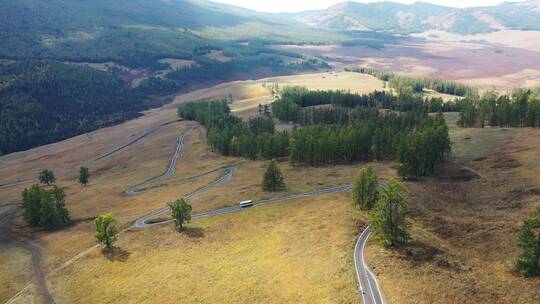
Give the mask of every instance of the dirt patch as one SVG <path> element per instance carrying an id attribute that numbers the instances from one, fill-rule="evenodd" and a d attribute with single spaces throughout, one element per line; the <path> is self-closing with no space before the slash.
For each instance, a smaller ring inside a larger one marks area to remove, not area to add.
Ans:
<path id="1" fill-rule="evenodd" d="M 482 176 L 475 172 L 471 169 L 457 164 L 453 162 L 449 162 L 438 171 L 434 179 L 439 182 L 452 183 L 467 182 L 478 179 Z"/>

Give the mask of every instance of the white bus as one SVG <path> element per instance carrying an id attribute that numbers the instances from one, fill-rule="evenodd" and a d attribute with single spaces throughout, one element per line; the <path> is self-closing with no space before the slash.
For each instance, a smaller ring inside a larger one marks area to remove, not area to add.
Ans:
<path id="1" fill-rule="evenodd" d="M 239 203 L 240 207 L 243 208 L 250 207 L 254 205 L 253 201 L 251 200 L 246 200 L 248 201 L 243 201 Z"/>

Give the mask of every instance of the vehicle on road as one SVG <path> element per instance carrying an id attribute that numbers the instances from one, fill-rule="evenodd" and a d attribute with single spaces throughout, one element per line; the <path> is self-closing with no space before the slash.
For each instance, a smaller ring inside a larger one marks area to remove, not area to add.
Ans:
<path id="1" fill-rule="evenodd" d="M 241 208 L 245 208 L 253 206 L 254 204 L 252 200 L 246 200 L 248 201 L 243 201 L 239 203 L 239 204 Z"/>

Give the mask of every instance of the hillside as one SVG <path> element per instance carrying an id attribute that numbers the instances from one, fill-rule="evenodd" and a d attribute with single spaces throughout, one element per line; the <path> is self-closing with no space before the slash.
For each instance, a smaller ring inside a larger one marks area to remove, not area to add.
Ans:
<path id="1" fill-rule="evenodd" d="M 20 62 L 9 64 L 0 64 L 0 155 L 16 151 L 28 149 L 36 146 L 53 142 L 82 133 L 113 124 L 138 116 L 138 112 L 148 106 L 143 103 L 143 96 L 134 90 L 127 89 L 122 81 L 104 72 L 87 67 L 68 65 L 50 62 Z"/>
<path id="2" fill-rule="evenodd" d="M 490 32 L 502 29 L 537 30 L 540 26 L 537 21 L 540 17 L 540 2 L 536 0 L 522 2 L 506 2 L 496 6 L 461 9 L 442 6 L 419 2 L 410 5 L 391 2 L 378 2 L 365 4 L 356 2 L 343 2 L 324 10 L 306 12 L 293 14 L 294 18 L 306 24 L 334 30 L 359 30 L 388 31 L 402 33 L 408 33 L 432 30 L 441 30 L 461 34 L 473 34 Z"/>
<path id="3" fill-rule="evenodd" d="M 0 0 L 0 35 L 2 42 L 0 46 L 0 58 L 9 59 L 50 59 L 97 62 L 112 61 L 131 67 L 143 67 L 152 66 L 158 59 L 170 57 L 181 59 L 190 59 L 201 52 L 211 49 L 223 49 L 231 46 L 230 41 L 270 40 L 278 42 L 320 42 L 324 39 L 331 39 L 330 35 L 303 25 L 289 18 L 250 11 L 232 6 L 214 3 L 209 1 L 179 0 L 166 1 L 160 0 L 122 0 L 116 1 L 98 0 L 94 1 L 32 0 L 12 1 Z M 292 26 L 296 29 L 294 33 L 289 30 Z"/>
<path id="4" fill-rule="evenodd" d="M 141 110 L 150 107 L 142 102 L 150 97 L 169 94 L 226 80 L 243 79 L 315 69 L 327 66 L 321 60 L 269 49 L 256 41 L 283 42 L 306 42 L 313 38 L 316 43 L 325 36 L 315 37 L 316 31 L 293 20 L 206 1 L 184 0 L 121 0 L 117 1 L 35 0 L 9 1 L 0 0 L 0 118 L 0 155 L 50 143 L 132 118 Z M 299 31 L 291 34 L 290 27 L 296 27 Z"/>

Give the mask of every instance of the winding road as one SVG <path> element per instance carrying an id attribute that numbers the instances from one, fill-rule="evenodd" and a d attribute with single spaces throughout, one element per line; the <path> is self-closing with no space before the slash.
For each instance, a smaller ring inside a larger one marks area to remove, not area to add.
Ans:
<path id="1" fill-rule="evenodd" d="M 155 133 L 160 129 L 165 126 L 169 125 L 177 121 L 170 121 L 162 124 L 158 126 L 145 131 L 133 139 L 102 154 L 95 157 L 82 162 L 82 163 L 71 168 L 65 169 L 57 173 L 57 176 L 62 175 L 77 169 L 81 166 L 85 166 L 93 164 L 98 161 L 105 159 L 141 141 L 151 135 Z M 17 180 L 19 181 L 9 182 L 4 184 L 0 184 L 0 189 L 5 189 L 19 185 L 28 183 L 37 182 L 37 178 L 31 178 L 33 179 Z"/>
<path id="2" fill-rule="evenodd" d="M 156 180 L 163 179 L 173 176 L 175 172 L 177 160 L 181 152 L 185 142 L 185 138 L 197 127 L 191 127 L 181 134 L 176 143 L 175 149 L 170 159 L 167 167 L 164 173 L 157 176 L 152 177 L 138 184 L 127 189 L 126 193 L 130 195 L 135 195 L 152 191 L 162 187 L 158 187 L 147 189 L 138 189 L 142 186 L 146 184 Z"/>
<path id="3" fill-rule="evenodd" d="M 379 284 L 367 265 L 364 256 L 364 247 L 372 231 L 368 226 L 359 237 L 355 247 L 354 254 L 355 267 L 360 290 L 364 304 L 384 304 Z M 178 138 L 175 148 L 165 172 L 127 189 L 126 194 L 135 195 L 148 192 L 158 188 L 140 189 L 138 188 L 152 181 L 169 177 L 174 175 L 176 164 L 182 150 L 186 137 L 197 127 L 191 127 Z M 254 207 L 290 200 L 346 191 L 352 189 L 352 184 L 346 184 L 303 193 L 284 195 L 255 202 Z M 223 175 L 210 183 L 189 194 L 185 195 L 186 199 L 190 200 L 202 193 L 214 187 L 221 185 L 232 178 L 239 168 L 236 164 L 231 166 L 220 168 L 189 178 L 193 179 L 218 172 L 223 170 Z M 54 303 L 53 299 L 48 292 L 46 286 L 46 278 L 60 271 L 77 260 L 99 247 L 95 245 L 78 254 L 46 275 L 42 273 L 36 274 L 38 278 L 38 284 L 45 288 L 39 288 L 46 303 Z M 169 207 L 165 207 L 149 213 L 136 220 L 133 225 L 121 231 L 121 233 L 133 228 L 142 229 L 171 222 L 173 220 L 167 220 L 153 223 L 149 221 L 169 212 Z M 218 216 L 238 212 L 245 210 L 238 205 L 192 214 L 192 220 Z M 91 161 L 97 161 L 115 153 L 151 134 L 161 127 L 146 132 L 137 138 Z M 12 303 L 31 285 L 28 285 L 5 303 Z M 34 267 L 40 271 L 42 267 Z"/>

